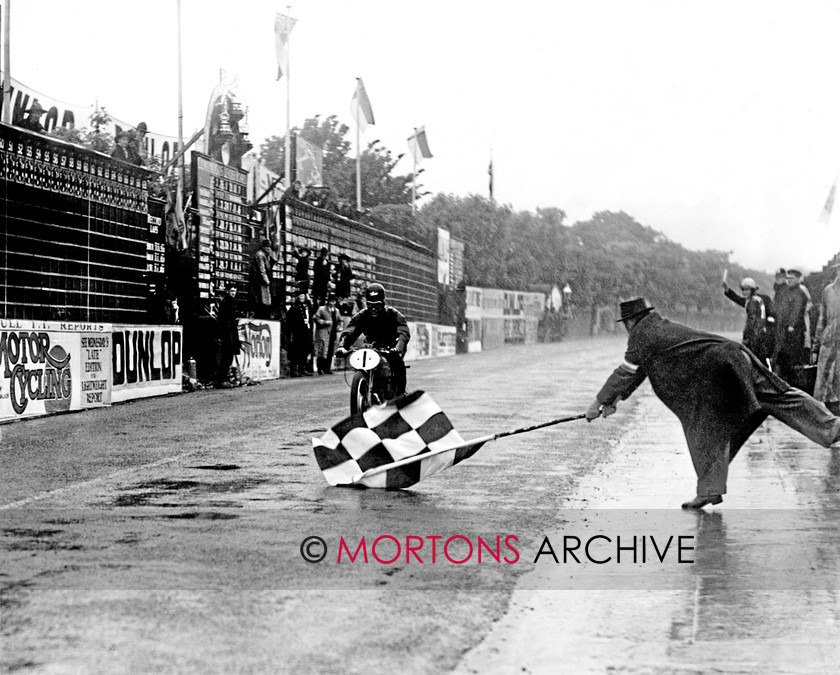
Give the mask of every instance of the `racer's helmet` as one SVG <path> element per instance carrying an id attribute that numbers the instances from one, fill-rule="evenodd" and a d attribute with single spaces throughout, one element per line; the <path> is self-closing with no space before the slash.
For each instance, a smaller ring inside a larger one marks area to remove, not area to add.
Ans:
<path id="1" fill-rule="evenodd" d="M 380 283 L 372 283 L 367 286 L 364 294 L 367 308 L 370 310 L 372 316 L 377 317 L 384 310 L 385 304 L 385 289 Z"/>
<path id="2" fill-rule="evenodd" d="M 750 277 L 745 277 L 741 282 L 741 290 L 752 290 L 754 291 L 758 289 L 757 283 Z"/>
<path id="3" fill-rule="evenodd" d="M 385 289 L 380 283 L 370 283 L 365 290 L 365 299 L 367 304 L 377 303 L 384 306 L 385 300 Z"/>

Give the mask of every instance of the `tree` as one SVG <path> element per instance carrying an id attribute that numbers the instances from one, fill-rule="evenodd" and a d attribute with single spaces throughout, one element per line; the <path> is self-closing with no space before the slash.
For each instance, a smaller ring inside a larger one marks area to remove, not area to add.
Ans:
<path id="1" fill-rule="evenodd" d="M 73 127 L 55 126 L 50 135 L 65 141 L 106 154 L 110 154 L 114 147 L 114 137 L 109 133 L 101 129 L 111 121 L 111 117 L 103 107 L 92 113 L 90 117 L 90 128 L 84 127 L 80 129 Z"/>
<path id="2" fill-rule="evenodd" d="M 346 124 L 341 123 L 334 114 L 324 119 L 317 115 L 306 120 L 302 128 L 294 128 L 293 132 L 323 149 L 323 176 L 325 185 L 331 187 L 333 201 L 356 205 L 356 158 L 350 155 L 351 145 L 346 137 L 350 130 Z M 410 204 L 411 175 L 396 176 L 392 173 L 402 155 L 395 156 L 378 140 L 371 141 L 361 154 L 362 202 L 364 209 L 386 204 Z M 260 156 L 268 169 L 283 175 L 285 168 L 285 136 L 274 136 L 267 139 L 260 147 Z"/>

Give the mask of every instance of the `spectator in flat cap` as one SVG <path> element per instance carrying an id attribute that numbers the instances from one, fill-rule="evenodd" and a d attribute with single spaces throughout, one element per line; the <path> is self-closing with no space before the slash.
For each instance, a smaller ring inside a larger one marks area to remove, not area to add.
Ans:
<path id="1" fill-rule="evenodd" d="M 801 285 L 802 273 L 796 269 L 787 269 L 787 290 L 783 296 L 782 304 L 776 308 L 778 330 L 774 361 L 776 373 L 793 386 L 802 386 L 802 367 L 809 363 L 811 350 L 810 323 L 811 298 L 805 287 Z"/>
<path id="2" fill-rule="evenodd" d="M 318 307 L 314 319 L 316 328 L 315 339 L 315 354 L 318 374 L 331 374 L 331 368 L 338 328 L 340 321 L 339 313 L 336 307 L 336 298 L 334 294 L 330 294 L 324 303 Z"/>
<path id="3" fill-rule="evenodd" d="M 588 421 L 614 413 L 618 402 L 629 397 L 648 376 L 654 392 L 679 419 L 682 424 L 697 477 L 697 495 L 681 506 L 686 509 L 697 509 L 722 502 L 727 486 L 728 466 L 742 445 L 769 415 L 774 417 L 823 447 L 828 447 L 837 442 L 840 435 L 840 420 L 821 403 L 804 392 L 790 386 L 773 373 L 750 351 L 736 342 L 664 319 L 642 297 L 620 304 L 621 319 L 629 333 L 625 359 L 606 381 L 586 413 Z"/>
<path id="4" fill-rule="evenodd" d="M 231 366 L 240 349 L 238 322 L 238 314 L 235 301 L 238 289 L 235 283 L 229 281 L 221 288 L 221 296 L 216 315 L 219 346 L 219 359 L 215 376 L 215 387 L 220 388 L 229 388 L 233 386 L 229 379 Z"/>
<path id="5" fill-rule="evenodd" d="M 298 291 L 308 295 L 310 282 L 309 269 L 310 271 L 310 249 L 306 246 L 299 246 L 295 254 L 298 259 L 296 264 L 295 281 Z"/>
<path id="6" fill-rule="evenodd" d="M 312 375 L 310 364 L 313 348 L 312 321 L 312 308 L 306 293 L 298 289 L 295 300 L 287 312 L 288 350 L 291 377 L 308 376 Z"/>
<path id="7" fill-rule="evenodd" d="M 319 252 L 319 256 L 315 259 L 313 267 L 313 279 L 312 292 L 313 298 L 317 306 L 321 306 L 327 297 L 332 266 L 328 256 L 329 251 L 326 247 L 322 247 Z"/>
<path id="8" fill-rule="evenodd" d="M 355 277 L 354 273 L 350 265 L 350 260 L 348 255 L 344 253 L 340 253 L 338 257 L 339 261 L 339 267 L 334 271 L 335 292 L 339 302 L 343 302 L 350 298 L 352 294 L 351 282 Z"/>
<path id="9" fill-rule="evenodd" d="M 252 257 L 249 278 L 250 303 L 255 319 L 269 319 L 271 312 L 271 263 L 270 259 L 271 249 L 271 244 L 268 239 L 262 239 L 259 247 Z"/>

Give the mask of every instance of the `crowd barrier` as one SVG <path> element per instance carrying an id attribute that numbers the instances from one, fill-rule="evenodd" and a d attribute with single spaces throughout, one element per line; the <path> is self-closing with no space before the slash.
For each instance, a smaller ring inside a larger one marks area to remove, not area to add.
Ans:
<path id="1" fill-rule="evenodd" d="M 112 403 L 149 396 L 180 392 L 182 388 L 182 330 L 180 326 L 129 325 L 98 323 L 77 323 L 12 319 L 0 319 L 0 422 L 66 411 L 108 406 Z"/>
<path id="2" fill-rule="evenodd" d="M 14 319 L 0 319 L 0 421 L 110 405 L 111 401 L 111 326 L 107 324 L 89 323 L 82 324 Z"/>

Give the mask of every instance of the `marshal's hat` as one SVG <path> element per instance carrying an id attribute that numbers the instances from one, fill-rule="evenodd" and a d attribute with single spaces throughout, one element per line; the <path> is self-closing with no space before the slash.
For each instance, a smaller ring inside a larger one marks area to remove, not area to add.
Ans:
<path id="1" fill-rule="evenodd" d="M 623 322 L 642 314 L 646 314 L 654 309 L 644 298 L 637 298 L 629 301 L 620 303 L 620 308 L 621 318 L 615 322 Z"/>

